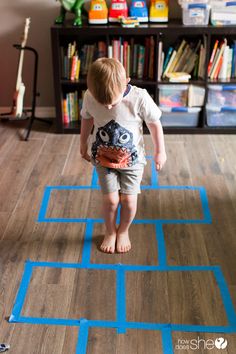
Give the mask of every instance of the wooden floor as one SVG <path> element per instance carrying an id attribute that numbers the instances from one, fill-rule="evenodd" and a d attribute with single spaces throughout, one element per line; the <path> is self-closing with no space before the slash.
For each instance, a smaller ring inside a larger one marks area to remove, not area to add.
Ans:
<path id="1" fill-rule="evenodd" d="M 20 141 L 18 134 L 22 129 L 14 124 L 0 124 L 0 322 L 0 343 L 9 343 L 11 347 L 9 353 L 16 354 L 44 353 L 49 354 L 76 354 L 79 330 L 76 326 L 66 326 L 8 323 L 7 319 L 11 313 L 27 259 L 34 261 L 81 263 L 86 223 L 39 223 L 37 220 L 45 185 L 90 185 L 92 176 L 92 167 L 79 157 L 79 135 L 57 135 L 40 125 L 33 131 L 28 142 Z M 223 272 L 235 309 L 236 300 L 236 136 L 232 135 L 166 135 L 168 162 L 157 180 L 161 186 L 202 186 L 206 189 L 212 218 L 212 224 L 169 224 L 163 226 L 168 265 L 180 266 L 219 265 Z M 142 271 L 126 273 L 126 319 L 131 322 L 164 323 L 209 326 L 226 326 L 228 323 L 219 288 L 211 271 L 198 272 L 192 271 L 185 272 L 179 271 L 171 272 Z M 38 268 L 34 270 L 22 311 L 22 316 L 77 319 L 82 318 L 106 321 L 116 321 L 116 284 L 115 271 L 109 270 Z M 161 331 L 153 330 L 129 329 L 125 334 L 118 334 L 115 328 L 92 327 L 88 333 L 87 354 L 163 354 Z M 203 214 L 198 192 L 193 190 L 186 191 L 167 189 L 158 191 L 143 191 L 139 199 L 138 219 L 201 219 Z M 103 224 L 94 224 L 91 263 L 99 264 L 160 265 L 154 225 L 133 224 L 130 231 L 132 245 L 131 253 L 123 255 L 105 255 L 98 250 L 104 230 Z M 96 190 L 70 191 L 53 191 L 49 202 L 47 218 L 100 218 L 100 195 Z M 174 331 L 172 337 L 174 353 L 236 353 L 236 332 L 230 334 Z M 225 350 L 203 348 L 202 342 L 199 349 L 178 349 L 181 340 L 214 340 L 219 337 L 227 338 L 228 344 Z M 151 178 L 151 168 L 148 162 L 142 184 L 149 185 Z M 147 155 L 152 153 L 150 136 L 145 136 Z"/>

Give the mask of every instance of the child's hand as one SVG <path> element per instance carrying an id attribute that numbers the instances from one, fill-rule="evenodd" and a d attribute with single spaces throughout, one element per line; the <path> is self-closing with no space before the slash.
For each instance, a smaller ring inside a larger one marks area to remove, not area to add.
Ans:
<path id="1" fill-rule="evenodd" d="M 165 163 L 167 159 L 166 153 L 164 152 L 159 152 L 154 154 L 154 159 L 156 167 L 156 170 L 159 171 L 161 170 Z"/>
<path id="2" fill-rule="evenodd" d="M 83 159 L 84 159 L 89 162 L 91 161 L 91 159 L 87 152 L 88 148 L 87 144 L 83 145 L 80 145 L 80 153 Z"/>

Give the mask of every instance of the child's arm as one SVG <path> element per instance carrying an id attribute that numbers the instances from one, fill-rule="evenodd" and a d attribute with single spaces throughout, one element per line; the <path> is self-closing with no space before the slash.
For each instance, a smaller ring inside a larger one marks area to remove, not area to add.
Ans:
<path id="1" fill-rule="evenodd" d="M 80 153 L 82 157 L 83 158 L 88 161 L 90 162 L 90 157 L 88 154 L 88 139 L 93 127 L 94 122 L 93 118 L 85 119 L 82 118 L 81 121 L 81 126 L 80 145 Z"/>
<path id="2" fill-rule="evenodd" d="M 156 170 L 161 170 L 167 159 L 165 149 L 164 138 L 162 126 L 159 120 L 158 121 L 151 123 L 147 123 L 148 128 L 150 132 L 154 147 L 154 159 L 156 166 Z"/>

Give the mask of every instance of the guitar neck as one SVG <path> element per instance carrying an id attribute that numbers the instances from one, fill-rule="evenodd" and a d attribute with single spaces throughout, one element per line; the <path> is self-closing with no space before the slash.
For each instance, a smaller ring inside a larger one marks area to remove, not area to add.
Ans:
<path id="1" fill-rule="evenodd" d="M 20 86 L 22 82 L 22 74 L 23 66 L 24 54 L 24 50 L 22 50 L 24 49 L 20 50 L 19 62 L 18 67 L 17 77 L 16 86 L 16 91 L 19 91 Z"/>

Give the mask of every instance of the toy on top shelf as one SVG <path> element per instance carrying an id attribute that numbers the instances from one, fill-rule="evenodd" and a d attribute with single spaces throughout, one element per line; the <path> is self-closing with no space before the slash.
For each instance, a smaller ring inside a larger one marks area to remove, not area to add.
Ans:
<path id="1" fill-rule="evenodd" d="M 129 17 L 119 16 L 119 20 L 123 28 L 124 27 L 135 27 L 139 26 L 139 22 L 137 18 L 138 17 Z"/>
<path id="2" fill-rule="evenodd" d="M 150 10 L 149 19 L 150 22 L 168 22 L 168 0 L 151 0 Z"/>
<path id="3" fill-rule="evenodd" d="M 89 14 L 88 19 L 89 24 L 106 24 L 108 21 L 107 17 L 108 15 L 108 11 L 107 7 L 106 2 L 105 0 L 92 0 L 90 6 Z"/>
<path id="4" fill-rule="evenodd" d="M 109 11 L 109 22 L 119 22 L 119 16 L 129 17 L 128 16 L 128 9 L 126 0 L 112 0 L 111 5 Z"/>
<path id="5" fill-rule="evenodd" d="M 147 7 L 146 2 L 145 0 L 132 0 L 129 11 L 130 11 L 130 16 L 133 17 L 137 17 L 138 21 L 141 22 L 148 22 L 148 11 Z"/>
<path id="6" fill-rule="evenodd" d="M 74 13 L 75 17 L 73 25 L 78 26 L 82 25 L 81 13 L 82 7 L 84 3 L 84 0 L 59 0 L 61 4 L 60 15 L 56 18 L 55 23 L 58 24 L 63 24 L 67 12 L 71 12 Z"/>

